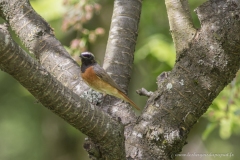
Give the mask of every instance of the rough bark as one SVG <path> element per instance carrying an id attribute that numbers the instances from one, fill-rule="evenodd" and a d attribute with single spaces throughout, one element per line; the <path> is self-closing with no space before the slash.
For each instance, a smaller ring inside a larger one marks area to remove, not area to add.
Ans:
<path id="1" fill-rule="evenodd" d="M 130 81 L 134 57 L 134 53 L 138 34 L 138 26 L 140 18 L 141 12 L 142 0 L 115 0 L 114 5 L 111 23 L 105 56 L 104 61 L 103 67 L 114 80 L 123 89 L 127 92 L 128 85 Z M 107 97 L 104 102 L 102 108 L 104 110 L 114 117 L 120 117 L 123 124 L 127 124 L 136 121 L 136 116 L 131 108 L 128 104 L 124 103 L 119 103 L 122 101 L 113 97 Z"/>
<path id="2" fill-rule="evenodd" d="M 192 127 L 211 104 L 214 99 L 219 93 L 234 77 L 240 66 L 239 62 L 240 58 L 239 50 L 240 36 L 240 18 L 239 1 L 211 0 L 199 7 L 196 11 L 201 23 L 201 28 L 189 45 L 189 48 L 184 49 L 180 54 L 172 71 L 168 73 L 164 73 L 158 77 L 158 90 L 150 97 L 143 113 L 140 117 L 137 125 L 135 126 L 131 136 L 125 141 L 130 144 L 126 149 L 128 159 L 174 159 L 176 153 L 179 153 L 186 142 L 187 135 Z"/>

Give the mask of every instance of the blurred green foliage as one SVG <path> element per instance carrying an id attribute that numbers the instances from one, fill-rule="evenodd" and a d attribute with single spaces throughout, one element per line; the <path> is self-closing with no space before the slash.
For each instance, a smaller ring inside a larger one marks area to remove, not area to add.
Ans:
<path id="1" fill-rule="evenodd" d="M 155 34 L 155 35 L 148 37 L 146 39 L 143 46 L 136 51 L 135 54 L 135 63 L 137 63 L 142 60 L 144 60 L 147 56 L 151 56 L 158 60 L 159 61 L 166 63 L 169 67 L 173 67 L 175 60 L 176 55 L 175 54 L 175 50 L 173 44 L 163 35 L 159 34 Z"/>
<path id="2" fill-rule="evenodd" d="M 36 100 L 17 82 L 10 76 L 0 71 L 0 160 L 73 160 L 78 159 L 85 160 L 89 159 L 82 147 L 84 135 L 66 123 L 60 118 L 36 102 Z M 136 95 L 135 90 L 142 87 L 152 91 L 156 91 L 156 78 L 161 72 L 171 70 L 174 64 L 175 58 L 175 53 L 169 30 L 169 26 L 164 1 L 148 0 L 143 2 L 142 11 L 139 29 L 139 35 L 137 43 L 132 78 L 129 89 L 129 96 L 136 102 L 138 106 L 144 107 L 147 98 Z M 240 153 L 238 153 L 239 145 L 237 142 L 240 133 L 239 120 L 240 116 L 239 83 L 239 75 L 235 80 L 221 92 L 217 99 L 212 104 L 207 112 L 194 127 L 189 136 L 189 144 L 183 148 L 183 153 L 191 152 L 200 153 L 221 153 L 232 152 L 235 157 L 223 157 L 226 159 L 237 159 Z M 88 43 L 90 32 L 94 32 L 98 28 L 103 28 L 107 33 L 110 27 L 110 22 L 113 4 L 113 0 L 98 0 L 97 3 L 103 8 L 97 12 L 92 13 L 91 18 L 84 22 L 81 28 L 87 30 L 86 34 L 79 33 L 74 27 L 79 28 L 78 21 L 74 21 L 67 30 L 62 28 L 67 16 L 69 24 L 72 20 L 67 15 L 75 4 L 81 3 L 80 8 L 91 10 L 91 6 L 86 7 L 85 1 L 95 5 L 96 1 L 90 0 L 65 0 L 61 1 L 55 0 L 31 0 L 34 9 L 54 28 L 56 37 L 65 45 L 69 52 L 77 53 L 79 48 L 74 48 L 78 42 L 81 48 L 83 42 L 88 45 L 86 49 L 91 50 L 102 63 L 103 56 L 107 41 L 107 34 L 102 37 L 94 37 L 93 43 Z M 196 14 L 192 11 L 206 0 L 189 1 L 194 23 L 197 28 L 200 26 Z M 183 159 L 187 157 L 179 157 L 176 159 Z M 13 38 L 19 43 L 19 39 Z M 87 15 L 81 15 L 83 18 Z"/>
<path id="3" fill-rule="evenodd" d="M 63 3 L 58 0 L 35 0 L 31 1 L 31 3 L 32 6 L 38 14 L 39 12 L 43 18 L 48 22 L 58 20 L 62 18 L 64 13 L 66 13 L 67 12 L 66 7 L 63 6 Z"/>
<path id="4" fill-rule="evenodd" d="M 239 71 L 235 79 L 226 87 L 225 88 L 214 101 L 212 105 L 208 110 L 205 116 L 209 121 L 209 123 L 205 131 L 204 130 L 203 138 L 204 140 L 208 138 L 209 134 L 215 129 L 219 127 L 219 134 L 222 139 L 228 139 L 233 134 L 240 135 L 240 96 L 239 92 L 240 84 L 240 80 Z"/>

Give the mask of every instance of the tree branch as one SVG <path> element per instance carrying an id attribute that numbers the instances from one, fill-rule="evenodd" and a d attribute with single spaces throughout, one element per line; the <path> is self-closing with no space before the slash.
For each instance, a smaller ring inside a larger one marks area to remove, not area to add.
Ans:
<path id="1" fill-rule="evenodd" d="M 98 108 L 88 103 L 85 99 L 81 98 L 59 82 L 47 71 L 37 62 L 33 59 L 16 44 L 12 39 L 8 31 L 7 30 L 6 26 L 0 25 L 0 68 L 11 75 L 23 85 L 40 102 L 46 107 L 54 112 L 83 133 L 87 135 L 97 144 L 98 144 L 104 159 L 125 159 L 124 139 L 123 132 L 123 126 L 119 123 L 111 119 L 111 117 L 103 112 Z"/>
<path id="2" fill-rule="evenodd" d="M 11 27 L 19 37 L 29 51 L 35 55 L 37 59 L 39 59 L 41 65 L 49 72 L 67 87 L 72 90 L 78 95 L 80 96 L 84 90 L 85 90 L 89 87 L 82 81 L 80 74 L 80 67 L 70 56 L 58 40 L 54 36 L 53 30 L 45 20 L 37 14 L 31 6 L 28 0 L 0 0 L 0 15 L 9 23 Z"/>
<path id="3" fill-rule="evenodd" d="M 208 1 L 197 9 L 197 13 L 201 22 L 201 28 L 195 37 L 192 41 L 190 46 L 182 51 L 181 55 L 177 60 L 173 69 L 159 84 L 158 90 L 149 98 L 146 109 L 139 119 L 139 123 L 135 126 L 130 138 L 127 140 L 128 146 L 126 149 L 128 159 L 174 159 L 176 153 L 180 152 L 186 143 L 186 139 L 189 132 L 192 127 L 207 109 L 215 98 L 220 92 L 235 76 L 240 66 L 240 56 L 239 52 L 240 48 L 240 9 L 236 1 L 215 0 Z"/>
<path id="4" fill-rule="evenodd" d="M 177 53 L 177 57 L 179 56 L 180 52 L 189 47 L 189 43 L 191 42 L 194 37 L 196 33 L 196 29 L 193 26 L 192 18 L 191 17 L 188 4 L 188 0 L 165 0 L 168 16 L 170 27 L 171 32 L 174 44 L 175 44 L 175 48 Z"/>
<path id="5" fill-rule="evenodd" d="M 122 88 L 126 91 L 130 80 L 131 74 L 135 48 L 138 32 L 138 26 L 140 18 L 141 10 L 141 0 L 114 0 L 114 6 L 110 29 L 106 51 L 103 67 L 120 86 Z M 124 103 L 119 103 L 119 99 L 112 97 L 107 97 L 106 101 L 105 101 L 103 109 L 111 115 L 115 117 L 120 117 L 123 124 L 127 124 L 136 121 L 136 117 L 131 107 L 130 107 Z M 117 107 L 114 106 L 117 104 Z"/>
<path id="6" fill-rule="evenodd" d="M 138 27 L 140 19 L 142 2 L 141 0 L 114 0 L 114 6 L 111 24 L 106 51 L 103 67 L 120 86 L 122 88 L 126 91 L 131 77 L 132 67 L 134 56 L 135 47 L 137 39 L 138 33 Z M 107 103 L 104 103 L 104 110 L 108 110 L 111 115 L 115 117 L 120 117 L 122 123 L 126 125 L 124 134 L 126 139 L 131 135 L 132 129 L 136 121 L 136 116 L 132 109 L 127 105 L 125 103 L 119 104 L 119 100 L 112 97 L 108 97 Z M 115 103 L 119 105 L 115 109 L 112 105 Z M 125 144 L 127 149 L 127 144 Z"/>
<path id="7" fill-rule="evenodd" d="M 140 18 L 142 1 L 138 0 L 114 0 L 114 6 L 109 35 L 103 67 L 114 79 L 124 90 L 127 90 L 129 82 L 131 77 L 132 65 L 134 57 L 133 54 L 134 54 L 138 33 L 138 26 Z"/>

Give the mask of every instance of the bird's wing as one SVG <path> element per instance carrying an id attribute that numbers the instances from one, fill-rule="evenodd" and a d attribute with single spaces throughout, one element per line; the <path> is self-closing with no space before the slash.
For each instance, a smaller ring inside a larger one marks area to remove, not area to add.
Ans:
<path id="1" fill-rule="evenodd" d="M 97 66 L 96 64 L 93 68 L 97 76 L 101 78 L 101 79 L 109 84 L 120 91 L 124 93 L 125 93 L 121 87 L 115 83 L 112 79 L 107 73 L 104 69 L 97 64 Z"/>

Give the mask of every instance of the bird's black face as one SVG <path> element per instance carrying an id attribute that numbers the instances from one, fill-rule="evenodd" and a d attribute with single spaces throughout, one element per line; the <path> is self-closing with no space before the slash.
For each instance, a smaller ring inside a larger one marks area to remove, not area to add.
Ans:
<path id="1" fill-rule="evenodd" d="M 84 52 L 80 54 L 81 62 L 82 62 L 81 67 L 81 72 L 84 73 L 87 68 L 93 66 L 95 63 L 96 65 L 96 62 L 94 58 L 94 55 L 92 53 L 88 52 Z"/>
<path id="2" fill-rule="evenodd" d="M 84 65 L 88 66 L 96 63 L 95 58 L 94 60 L 94 55 L 92 53 L 88 52 L 84 52 L 80 54 L 81 62 L 82 60 L 82 65 Z"/>

